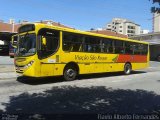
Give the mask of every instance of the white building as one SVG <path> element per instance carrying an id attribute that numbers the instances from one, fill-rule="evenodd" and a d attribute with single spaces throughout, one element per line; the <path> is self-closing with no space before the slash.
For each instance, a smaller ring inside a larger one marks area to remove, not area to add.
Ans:
<path id="1" fill-rule="evenodd" d="M 160 13 L 154 13 L 153 16 L 153 32 L 160 32 Z"/>
<path id="2" fill-rule="evenodd" d="M 142 29 L 140 32 L 140 34 L 147 34 L 151 31 L 147 30 Z"/>
<path id="3" fill-rule="evenodd" d="M 126 19 L 118 18 L 114 18 L 113 17 L 112 22 L 108 23 L 105 27 L 106 30 L 108 30 L 122 34 L 127 35 L 130 37 L 131 36 L 137 35 L 141 33 L 141 30 L 140 25 L 137 24 Z"/>

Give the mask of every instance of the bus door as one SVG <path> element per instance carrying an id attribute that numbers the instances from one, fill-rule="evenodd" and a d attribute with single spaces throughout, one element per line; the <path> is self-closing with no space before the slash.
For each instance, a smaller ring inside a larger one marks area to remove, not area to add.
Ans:
<path id="1" fill-rule="evenodd" d="M 40 50 L 38 51 L 38 55 L 40 59 L 41 63 L 40 61 L 41 69 L 41 73 L 42 77 L 43 75 L 48 76 L 52 75 L 53 77 L 54 73 L 54 67 L 56 62 L 55 57 L 54 53 L 55 54 L 58 50 L 59 44 L 59 38 L 60 32 L 58 31 L 47 29 L 41 29 L 39 33 L 39 39 L 40 45 L 39 43 L 40 47 L 39 45 Z"/>

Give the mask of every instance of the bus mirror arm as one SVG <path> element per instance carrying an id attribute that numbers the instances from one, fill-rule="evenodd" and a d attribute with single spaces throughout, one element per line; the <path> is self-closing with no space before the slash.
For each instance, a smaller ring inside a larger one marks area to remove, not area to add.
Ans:
<path id="1" fill-rule="evenodd" d="M 13 42 L 15 41 L 12 41 L 10 42 L 13 47 L 15 48 L 15 46 L 19 45 L 16 43 Z"/>

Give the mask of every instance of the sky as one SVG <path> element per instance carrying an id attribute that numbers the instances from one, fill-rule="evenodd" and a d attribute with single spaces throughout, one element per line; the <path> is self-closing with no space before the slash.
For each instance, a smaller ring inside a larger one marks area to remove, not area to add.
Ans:
<path id="1" fill-rule="evenodd" d="M 17 22 L 24 20 L 30 21 L 31 22 L 43 20 L 52 20 L 56 22 L 60 22 L 62 24 L 82 30 L 89 30 L 92 28 L 101 28 L 103 27 L 113 19 L 111 18 L 125 18 L 136 23 L 140 25 L 142 29 L 148 29 L 152 32 L 152 15 L 150 11 L 150 10 L 153 5 L 151 1 L 147 0 L 0 0 L 0 19 L 5 21 L 6 22 L 10 21 L 9 20 L 9 19 L 13 19 Z"/>

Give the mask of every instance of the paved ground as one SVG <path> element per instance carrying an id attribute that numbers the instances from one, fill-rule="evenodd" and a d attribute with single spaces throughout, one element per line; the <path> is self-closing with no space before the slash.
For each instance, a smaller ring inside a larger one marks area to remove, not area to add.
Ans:
<path id="1" fill-rule="evenodd" d="M 0 65 L 13 65 L 14 63 L 14 59 L 9 57 L 10 56 L 0 56 Z"/>
<path id="2" fill-rule="evenodd" d="M 95 114 L 112 113 L 135 114 L 152 113 L 155 115 L 160 114 L 160 66 L 160 62 L 153 62 L 152 60 L 150 67 L 142 71 L 137 71 L 133 72 L 133 74 L 126 76 L 122 74 L 113 73 L 101 74 L 82 76 L 78 78 L 78 80 L 68 82 L 62 81 L 62 79 L 58 77 L 46 78 L 35 80 L 30 78 L 22 77 L 17 78 L 13 72 L 0 72 L 0 95 L 1 96 L 0 103 L 0 112 L 4 112 L 18 114 L 34 114 L 29 117 L 46 118 L 48 117 L 43 114 L 66 114 L 70 113 L 75 114 L 90 114 L 97 113 Z M 5 75 L 7 78 L 3 79 Z M 97 119 L 96 115 L 93 117 Z M 11 64 L 10 67 L 14 67 Z"/>
<path id="3" fill-rule="evenodd" d="M 14 70 L 14 59 L 9 57 L 10 56 L 0 56 L 0 80 L 10 79 L 17 78 L 17 75 Z"/>

